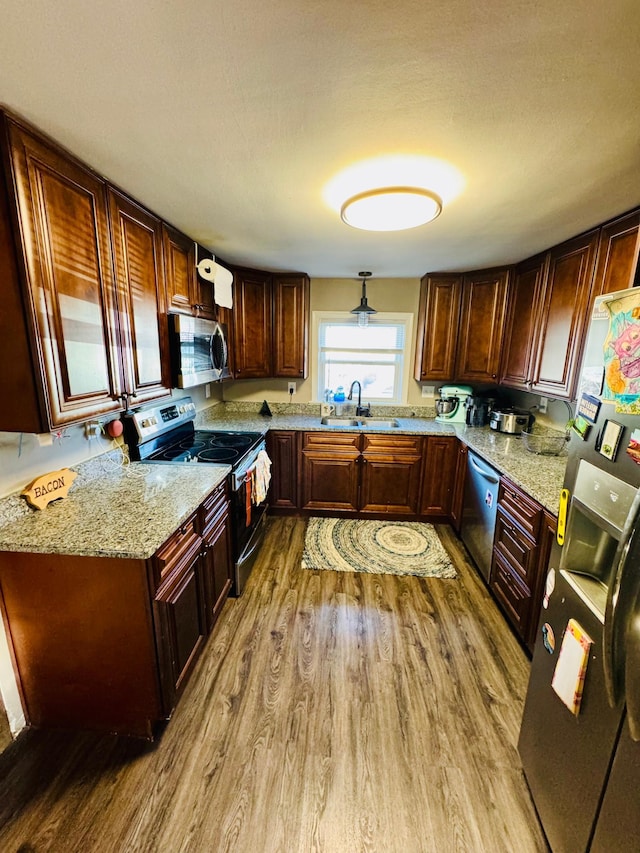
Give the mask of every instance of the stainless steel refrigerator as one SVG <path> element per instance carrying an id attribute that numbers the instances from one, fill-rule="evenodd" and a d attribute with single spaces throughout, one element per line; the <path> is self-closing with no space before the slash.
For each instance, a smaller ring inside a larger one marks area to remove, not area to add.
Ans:
<path id="1" fill-rule="evenodd" d="M 559 517 L 559 539 L 552 548 L 518 747 L 525 773 L 541 821 L 553 853 L 640 851 L 640 463 L 640 291 L 640 287 L 596 299 L 587 341 Z M 563 525 L 563 503 L 568 511 Z"/>

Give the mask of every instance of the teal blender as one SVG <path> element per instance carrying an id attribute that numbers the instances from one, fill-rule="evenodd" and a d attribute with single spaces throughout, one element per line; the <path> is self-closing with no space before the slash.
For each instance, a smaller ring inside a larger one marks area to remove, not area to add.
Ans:
<path id="1" fill-rule="evenodd" d="M 436 411 L 436 420 L 441 422 L 458 423 L 466 423 L 466 414 L 465 403 L 467 398 L 473 394 L 473 390 L 470 386 L 464 385 L 443 385 L 439 390 L 439 397 L 435 399 Z"/>

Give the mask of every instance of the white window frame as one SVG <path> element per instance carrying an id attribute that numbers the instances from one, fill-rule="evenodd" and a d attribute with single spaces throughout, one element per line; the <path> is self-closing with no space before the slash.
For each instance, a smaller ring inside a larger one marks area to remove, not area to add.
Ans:
<path id="1" fill-rule="evenodd" d="M 372 402 L 377 406 L 398 406 L 407 404 L 409 383 L 410 363 L 409 353 L 412 337 L 413 315 L 409 313 L 394 313 L 380 312 L 369 320 L 370 325 L 390 323 L 403 323 L 405 327 L 404 338 L 404 347 L 403 351 L 389 350 L 381 350 L 381 352 L 398 352 L 399 358 L 396 362 L 396 372 L 400 376 L 394 384 L 396 394 L 393 399 L 382 400 L 374 398 Z M 347 311 L 335 312 L 319 311 L 313 313 L 313 328 L 315 343 L 314 359 L 316 370 L 316 376 L 315 389 L 317 402 L 322 402 L 324 398 L 324 360 L 322 356 L 320 344 L 320 327 L 322 323 L 341 322 L 347 325 L 357 326 L 357 320 L 356 316 Z M 345 394 L 350 389 L 345 388 Z"/>

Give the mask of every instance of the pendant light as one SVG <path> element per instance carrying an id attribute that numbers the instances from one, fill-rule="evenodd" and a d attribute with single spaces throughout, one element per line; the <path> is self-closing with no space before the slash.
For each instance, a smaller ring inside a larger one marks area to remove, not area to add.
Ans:
<path id="1" fill-rule="evenodd" d="M 350 313 L 358 315 L 358 326 L 368 326 L 369 316 L 378 312 L 368 305 L 366 294 L 366 279 L 373 274 L 369 271 L 362 271 L 357 274 L 362 280 L 362 294 L 360 303 L 356 308 L 352 309 Z"/>

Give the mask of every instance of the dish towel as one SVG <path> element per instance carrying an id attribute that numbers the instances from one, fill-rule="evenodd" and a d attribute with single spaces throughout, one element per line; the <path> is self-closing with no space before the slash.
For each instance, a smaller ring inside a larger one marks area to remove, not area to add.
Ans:
<path id="1" fill-rule="evenodd" d="M 255 503 L 260 504 L 266 499 L 271 477 L 270 469 L 272 463 L 266 451 L 261 450 L 258 454 L 254 471 L 254 479 L 253 477 Z"/>

